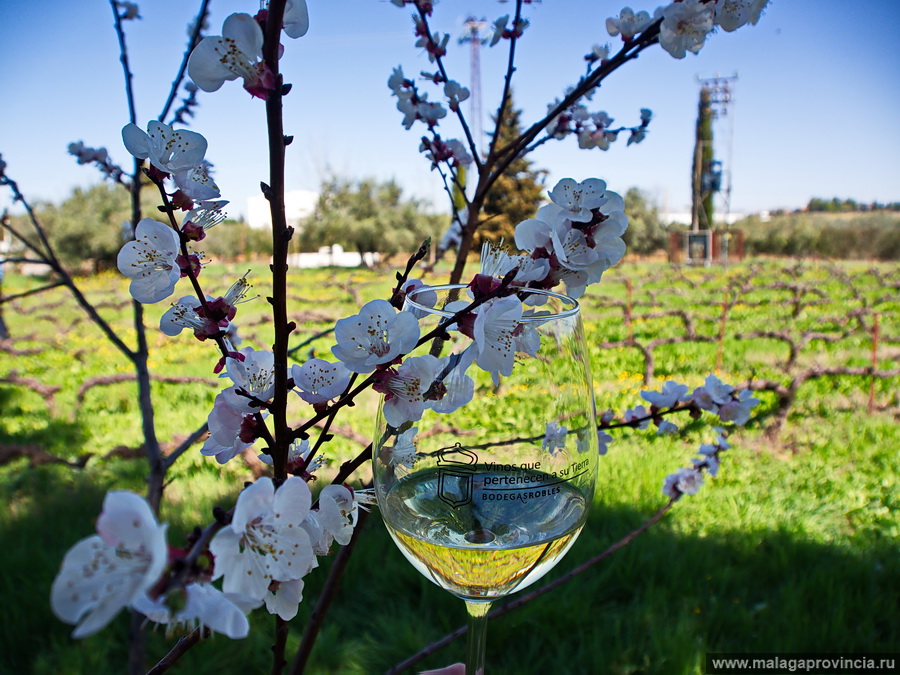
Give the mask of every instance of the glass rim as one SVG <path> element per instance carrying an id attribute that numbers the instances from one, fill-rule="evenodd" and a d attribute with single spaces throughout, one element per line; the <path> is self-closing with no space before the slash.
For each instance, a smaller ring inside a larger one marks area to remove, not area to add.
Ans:
<path id="1" fill-rule="evenodd" d="M 557 299 L 572 306 L 562 311 L 536 316 L 524 316 L 520 319 L 521 323 L 537 322 L 542 323 L 549 321 L 573 317 L 580 313 L 580 305 L 578 301 L 570 296 L 544 289 L 522 288 L 518 292 L 541 295 Z M 468 288 L 467 284 L 443 284 L 435 286 L 424 285 L 408 291 L 405 300 L 415 310 L 447 318 L 453 317 L 456 313 L 416 303 L 412 297 L 419 293 L 430 291 L 443 291 L 460 290 Z"/>

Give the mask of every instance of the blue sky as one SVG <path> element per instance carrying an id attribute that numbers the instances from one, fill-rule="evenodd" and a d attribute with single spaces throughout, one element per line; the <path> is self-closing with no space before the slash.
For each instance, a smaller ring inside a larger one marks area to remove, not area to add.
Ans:
<path id="1" fill-rule="evenodd" d="M 729 165 L 733 175 L 732 211 L 803 207 L 812 196 L 900 201 L 900 85 L 899 3 L 894 0 L 773 0 L 758 25 L 712 35 L 699 55 L 676 60 L 656 47 L 611 76 L 589 105 L 625 125 L 636 123 L 642 106 L 654 110 L 649 134 L 643 144 L 626 148 L 623 140 L 607 152 L 578 150 L 574 139 L 549 143 L 531 156 L 537 166 L 550 170 L 549 188 L 562 177 L 600 177 L 620 193 L 635 185 L 645 190 L 662 207 L 681 212 L 690 204 L 689 176 L 699 77 L 738 74 L 731 124 L 718 125 L 717 155 Z M 385 82 L 394 66 L 402 65 L 407 76 L 430 68 L 425 54 L 414 47 L 409 14 L 384 0 L 309 0 L 311 27 L 307 37 L 286 41 L 282 70 L 295 88 L 285 100 L 286 132 L 296 137 L 287 152 L 288 187 L 316 190 L 325 176 L 395 178 L 410 193 L 433 202 L 435 210 L 447 210 L 439 179 L 418 152 L 420 129 L 404 130 Z M 30 199 L 62 200 L 74 187 L 95 184 L 100 178 L 94 169 L 78 166 L 65 150 L 72 140 L 107 147 L 113 159 L 127 167 L 130 159 L 121 143 L 120 129 L 128 120 L 111 10 L 105 1 L 0 2 L 0 57 L 3 63 L 0 114 L 0 149 L 10 174 Z M 514 92 L 525 121 L 532 121 L 584 71 L 583 57 L 594 43 L 612 42 L 604 28 L 605 17 L 617 14 L 623 0 L 545 0 L 526 9 L 533 23 L 520 43 Z M 240 215 L 266 175 L 264 106 L 235 83 L 227 83 L 219 92 L 203 95 L 191 128 L 205 135 L 223 197 L 232 199 L 231 215 Z M 186 43 L 186 26 L 198 4 L 177 0 L 139 1 L 143 20 L 126 24 L 140 125 L 157 118 Z M 434 25 L 457 36 L 468 14 L 493 20 L 513 6 L 485 0 L 443 0 L 436 5 Z M 500 46 L 482 51 L 482 97 L 485 116 L 498 105 L 505 53 Z M 255 12 L 254 0 L 212 0 L 211 34 L 218 34 L 225 16 L 236 11 Z M 468 50 L 453 43 L 447 69 L 464 85 L 469 81 Z M 442 124 L 444 138 L 457 136 L 457 128 Z M 655 6 L 634 4 L 635 9 L 653 10 Z M 0 209 L 9 201 L 0 194 Z"/>

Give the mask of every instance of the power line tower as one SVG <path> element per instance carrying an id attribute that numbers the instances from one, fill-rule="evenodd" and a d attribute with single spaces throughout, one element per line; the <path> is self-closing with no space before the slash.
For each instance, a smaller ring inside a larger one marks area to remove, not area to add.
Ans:
<path id="1" fill-rule="evenodd" d="M 464 23 L 464 35 L 458 40 L 459 44 L 470 43 L 470 127 L 477 149 L 481 149 L 483 138 L 483 118 L 481 98 L 480 59 L 480 47 L 487 42 L 487 38 L 481 36 L 490 24 L 484 19 L 476 19 L 470 15 Z"/>
<path id="2" fill-rule="evenodd" d="M 731 162 L 733 131 L 733 115 L 728 114 L 734 103 L 733 93 L 737 75 L 727 77 L 716 77 L 698 80 L 701 86 L 699 100 L 692 171 L 692 231 L 711 230 L 714 224 L 714 196 L 718 193 L 723 196 L 726 218 L 730 211 L 731 187 Z M 726 144 L 725 161 L 715 158 L 713 141 L 714 135 L 714 122 L 728 117 L 728 128 L 725 134 Z"/>

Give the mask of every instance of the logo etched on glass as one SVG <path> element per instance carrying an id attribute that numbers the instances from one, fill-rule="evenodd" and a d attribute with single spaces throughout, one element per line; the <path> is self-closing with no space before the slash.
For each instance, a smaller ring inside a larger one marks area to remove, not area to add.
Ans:
<path id="1" fill-rule="evenodd" d="M 455 508 L 472 503 L 475 470 L 478 460 L 478 455 L 457 443 L 453 446 L 442 450 L 438 453 L 438 498 L 445 503 Z"/>

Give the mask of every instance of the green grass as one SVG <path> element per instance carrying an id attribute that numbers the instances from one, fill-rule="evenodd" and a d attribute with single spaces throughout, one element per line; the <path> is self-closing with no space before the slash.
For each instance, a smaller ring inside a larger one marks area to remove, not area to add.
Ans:
<path id="1" fill-rule="evenodd" d="M 550 595 L 491 623 L 487 664 L 493 672 L 537 673 L 700 674 L 706 652 L 888 652 L 900 646 L 900 556 L 900 465 L 896 378 L 875 382 L 876 413 L 867 414 L 868 377 L 811 379 L 802 386 L 780 437 L 764 435 L 776 397 L 760 392 L 759 417 L 734 434 L 720 474 L 628 547 Z M 51 405 L 27 386 L 0 382 L 0 450 L 29 445 L 67 459 L 94 454 L 84 470 L 17 459 L 0 466 L 0 594 L 0 673 L 118 673 L 125 669 L 127 622 L 124 615 L 99 634 L 77 642 L 49 610 L 49 587 L 67 548 L 90 533 L 107 488 L 143 489 L 144 461 L 110 454 L 118 445 L 136 449 L 142 441 L 132 381 L 93 387 L 78 402 L 78 389 L 86 380 L 130 372 L 127 364 L 61 288 L 7 304 L 4 311 L 16 351 L 0 357 L 0 378 L 22 378 L 60 387 Z M 662 309 L 683 309 L 692 317 L 697 335 L 717 338 L 726 279 L 750 285 L 729 314 L 720 377 L 738 384 L 752 376 L 788 384 L 794 372 L 814 366 L 867 366 L 871 361 L 872 312 L 879 313 L 881 369 L 896 367 L 900 327 L 897 266 L 794 266 L 773 262 L 718 269 L 671 270 L 663 266 L 623 266 L 610 272 L 584 301 L 598 409 L 622 409 L 640 403 L 644 358 L 634 347 L 601 348 L 599 344 L 628 338 L 620 303 L 627 298 L 626 277 L 633 283 L 634 335 L 639 342 L 686 332 L 679 317 L 637 318 Z M 312 657 L 310 673 L 379 673 L 464 622 L 463 604 L 426 581 L 402 558 L 374 513 L 349 567 Z M 555 578 L 626 535 L 666 502 L 660 490 L 664 476 L 687 463 L 709 427 L 684 420 L 683 438 L 624 431 L 601 460 L 596 504 L 580 540 L 548 578 Z M 230 505 L 250 471 L 237 460 L 223 467 L 191 450 L 174 467 L 162 512 L 175 546 L 194 525 L 208 522 L 213 504 Z M 292 275 L 290 314 L 298 322 L 297 342 L 353 312 L 353 298 L 342 285 L 349 280 L 364 301 L 388 294 L 392 277 L 374 272 L 324 270 Z M 243 642 L 218 637 L 189 651 L 174 673 L 264 672 L 268 669 L 271 617 L 259 610 L 250 617 L 257 629 Z M 159 435 L 165 443 L 182 437 L 204 422 L 217 390 L 213 385 L 157 383 L 153 385 Z M 215 382 L 212 347 L 183 335 L 172 340 L 151 329 L 152 371 Z M 716 366 L 717 343 L 690 342 L 656 347 L 654 388 L 670 377 L 695 386 Z M 813 341 L 802 349 L 792 372 L 784 372 L 788 346 L 772 339 L 737 340 L 735 335 L 762 330 L 840 334 L 844 329 L 828 321 L 854 310 L 865 310 L 864 325 L 849 324 L 849 333 L 836 343 Z M 122 335 L 132 335 L 126 282 L 113 274 L 84 280 L 87 295 Z M 272 340 L 263 299 L 241 306 L 238 317 L 247 344 L 264 349 Z M 296 647 L 331 562 L 306 577 L 305 599 L 293 624 L 288 647 Z M 363 437 L 370 435 L 375 400 L 368 396 L 341 421 Z M 787 280 L 820 290 L 802 297 L 821 302 L 794 310 L 791 291 L 766 287 Z M 418 669 L 447 665 L 464 657 L 461 641 L 423 660 Z M 223 288 L 246 267 L 204 269 L 210 289 Z M 328 452 L 336 462 L 360 449 L 354 441 L 338 436 Z M 162 657 L 174 640 L 153 633 L 148 650 L 151 659 Z M 332 340 L 323 337 L 296 356 L 328 356 Z M 11 295 L 38 284 L 9 274 L 3 291 Z M 167 306 L 148 307 L 146 321 L 152 326 Z M 265 279 L 264 266 L 255 267 L 254 278 Z M 255 290 L 263 298 L 271 291 L 261 284 Z"/>

